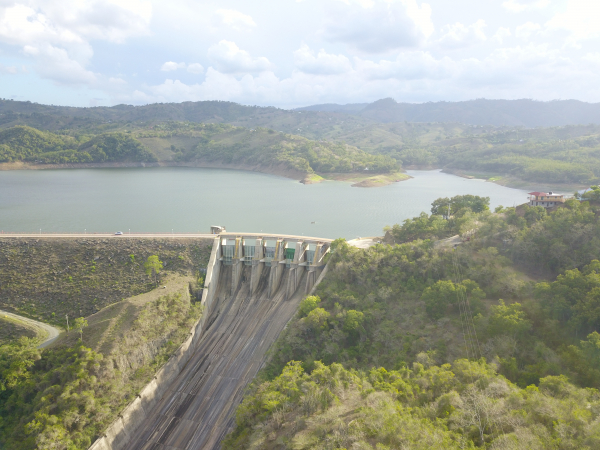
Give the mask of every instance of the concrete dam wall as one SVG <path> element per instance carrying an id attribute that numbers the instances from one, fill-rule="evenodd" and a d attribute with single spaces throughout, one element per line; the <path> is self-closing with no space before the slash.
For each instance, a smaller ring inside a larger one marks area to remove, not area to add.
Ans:
<path id="1" fill-rule="evenodd" d="M 266 352 L 295 313 L 302 298 L 314 289 L 324 274 L 323 258 L 329 249 L 330 240 L 286 237 L 262 237 L 225 234 L 215 238 L 207 273 L 202 300 L 205 307 L 203 316 L 191 331 L 190 336 L 139 395 L 97 441 L 91 446 L 90 450 L 218 449 L 222 440 L 234 425 L 234 413 L 242 398 L 244 389 L 264 364 Z"/>

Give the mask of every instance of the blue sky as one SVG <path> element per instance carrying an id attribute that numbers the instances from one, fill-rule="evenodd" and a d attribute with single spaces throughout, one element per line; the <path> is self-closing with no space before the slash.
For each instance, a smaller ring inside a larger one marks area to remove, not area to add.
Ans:
<path id="1" fill-rule="evenodd" d="M 225 100 L 254 105 L 272 105 L 285 108 L 320 103 L 345 103 L 370 102 L 387 96 L 405 102 L 454 101 L 486 97 L 498 99 L 532 98 L 537 100 L 572 99 L 600 102 L 600 0 L 314 0 L 208 1 L 174 0 L 0 0 L 0 97 L 52 104 L 83 106 L 212 100 Z"/>

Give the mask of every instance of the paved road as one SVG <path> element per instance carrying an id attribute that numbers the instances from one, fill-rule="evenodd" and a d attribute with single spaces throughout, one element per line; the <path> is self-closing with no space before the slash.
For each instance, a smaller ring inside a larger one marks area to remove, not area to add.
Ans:
<path id="1" fill-rule="evenodd" d="M 266 351 L 275 340 L 295 312 L 302 297 L 301 289 L 290 299 L 285 298 L 286 271 L 279 290 L 271 300 L 267 295 L 267 276 L 262 276 L 256 294 L 252 296 L 249 290 L 250 267 L 246 267 L 243 276 L 246 280 L 231 296 L 231 267 L 222 267 L 215 299 L 216 304 L 208 323 L 212 323 L 205 333 L 196 352 L 155 408 L 154 412 L 136 432 L 127 446 L 128 450 L 218 450 L 221 441 L 234 424 L 234 413 L 243 396 L 244 389 L 264 363 Z"/>
<path id="2" fill-rule="evenodd" d="M 4 232 L 0 234 L 0 238 L 38 238 L 42 239 L 47 238 L 110 238 L 118 239 L 137 238 L 214 238 L 216 235 L 208 234 L 180 233 L 132 233 L 130 234 L 126 232 L 122 235 L 116 235 L 113 233 L 51 233 L 10 233 Z"/>
<path id="3" fill-rule="evenodd" d="M 122 235 L 116 235 L 113 233 L 41 233 L 15 233 L 1 232 L 0 238 L 96 238 L 112 238 L 116 239 L 139 238 L 212 238 L 217 236 L 212 234 L 190 233 L 130 233 L 126 232 Z M 227 232 L 220 235 L 227 238 L 233 238 L 239 236 L 251 238 L 255 237 L 274 238 L 291 239 L 324 242 L 331 242 L 334 240 L 324 238 L 304 236 L 277 234 L 261 233 Z"/>
<path id="4" fill-rule="evenodd" d="M 0 316 L 7 316 L 11 318 L 19 321 L 24 322 L 37 329 L 41 330 L 47 334 L 45 340 L 37 348 L 43 348 L 49 345 L 57 339 L 59 335 L 60 330 L 48 324 L 41 322 L 6 311 L 0 310 Z"/>

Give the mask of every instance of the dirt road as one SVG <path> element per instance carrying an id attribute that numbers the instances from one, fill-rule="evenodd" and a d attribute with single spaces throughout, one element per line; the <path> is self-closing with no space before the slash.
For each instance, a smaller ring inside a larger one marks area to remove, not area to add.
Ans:
<path id="1" fill-rule="evenodd" d="M 39 335 L 46 336 L 43 341 L 37 348 L 43 348 L 49 345 L 57 339 L 59 335 L 60 330 L 48 324 L 41 322 L 12 313 L 6 311 L 0 310 L 0 316 L 7 316 L 22 323 L 26 326 L 31 328 L 35 328 Z"/>

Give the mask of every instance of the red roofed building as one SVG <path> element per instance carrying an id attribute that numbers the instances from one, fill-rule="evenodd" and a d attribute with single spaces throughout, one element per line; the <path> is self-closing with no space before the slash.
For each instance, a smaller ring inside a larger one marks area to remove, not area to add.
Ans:
<path id="1" fill-rule="evenodd" d="M 563 194 L 555 194 L 552 192 L 545 193 L 541 192 L 530 192 L 529 203 L 530 206 L 541 206 L 547 208 L 549 208 L 565 202 L 565 198 Z"/>

